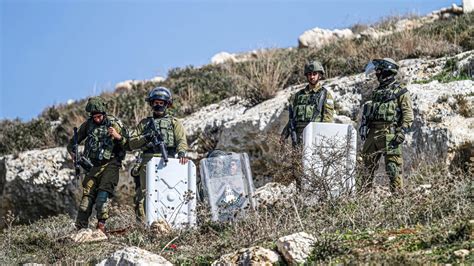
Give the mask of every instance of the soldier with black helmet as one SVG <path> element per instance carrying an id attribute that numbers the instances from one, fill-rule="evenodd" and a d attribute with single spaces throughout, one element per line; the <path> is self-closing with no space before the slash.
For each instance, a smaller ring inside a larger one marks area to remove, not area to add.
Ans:
<path id="1" fill-rule="evenodd" d="M 290 98 L 289 103 L 289 108 L 290 114 L 289 121 L 281 133 L 280 141 L 282 142 L 290 136 L 293 124 L 297 139 L 295 144 L 301 144 L 302 140 L 302 134 L 305 127 L 311 122 L 332 122 L 334 114 L 334 100 L 332 95 L 319 81 L 323 79 L 325 74 L 325 71 L 322 65 L 319 61 L 309 61 L 304 67 L 304 74 L 307 78 L 308 84 L 305 88 L 299 91 Z"/>
<path id="2" fill-rule="evenodd" d="M 146 164 L 154 157 L 161 157 L 163 156 L 150 145 L 156 134 L 160 134 L 164 142 L 165 147 L 169 157 L 175 157 L 176 154 L 179 159 L 181 164 L 185 165 L 188 161 L 186 156 L 186 152 L 188 148 L 185 131 L 181 122 L 176 118 L 167 113 L 168 108 L 172 107 L 172 96 L 170 90 L 164 87 L 156 87 L 150 91 L 146 99 L 153 111 L 153 115 L 140 121 L 131 135 L 128 145 L 129 150 L 141 149 L 141 158 L 140 163 L 135 166 L 132 170 L 132 174 L 135 178 L 136 189 L 135 202 L 135 209 L 137 221 L 144 222 L 145 211 L 146 175 Z"/>
<path id="3" fill-rule="evenodd" d="M 372 59 L 366 67 L 366 75 L 370 75 L 375 74 L 380 85 L 372 92 L 372 99 L 364 104 L 363 108 L 362 121 L 359 131 L 361 138 L 364 142 L 362 152 L 362 156 L 364 165 L 369 172 L 367 175 L 361 175 L 358 181 L 360 189 L 364 190 L 369 189 L 373 186 L 374 173 L 376 169 L 381 155 L 384 155 L 386 172 L 390 179 L 390 188 L 392 192 L 398 192 L 403 188 L 402 169 L 403 159 L 401 145 L 404 141 L 407 133 L 413 122 L 413 112 L 412 101 L 407 89 L 397 82 L 395 78 L 399 70 L 399 66 L 392 58 Z"/>
<path id="4" fill-rule="evenodd" d="M 89 218 L 92 212 L 93 205 L 95 204 L 97 213 L 98 224 L 97 228 L 105 233 L 105 223 L 109 216 L 109 210 L 108 206 L 119 180 L 119 170 L 121 166 L 121 162 L 125 156 L 125 147 L 128 136 L 127 131 L 122 122 L 118 119 L 111 115 L 107 114 L 107 103 L 100 97 L 93 97 L 88 100 L 85 110 L 91 115 L 85 122 L 81 124 L 77 133 L 77 142 L 80 143 L 85 140 L 84 156 L 90 162 L 92 167 L 86 174 L 82 183 L 83 189 L 83 193 L 78 212 L 75 224 L 77 229 L 88 228 Z M 74 159 L 76 157 L 73 151 L 74 141 L 73 137 L 68 144 L 67 150 Z"/>

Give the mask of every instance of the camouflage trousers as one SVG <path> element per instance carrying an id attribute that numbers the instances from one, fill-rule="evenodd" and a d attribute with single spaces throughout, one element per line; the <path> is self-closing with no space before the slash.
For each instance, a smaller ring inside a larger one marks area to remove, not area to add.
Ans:
<path id="1" fill-rule="evenodd" d="M 383 154 L 385 161 L 385 170 L 390 180 L 390 190 L 393 192 L 401 190 L 403 186 L 402 170 L 403 160 L 401 148 L 401 145 L 394 146 L 390 145 L 394 137 L 394 134 L 390 134 L 387 129 L 371 129 L 364 143 L 362 151 L 362 157 L 365 170 L 364 172 L 359 174 L 357 182 L 359 190 L 369 189 L 373 187 L 374 175 L 381 157 Z"/>
<path id="2" fill-rule="evenodd" d="M 139 177 L 135 179 L 135 195 L 134 200 L 136 220 L 139 222 L 145 222 L 145 207 L 146 185 L 146 164 L 151 160 L 152 156 L 144 156 L 140 165 L 139 172 Z"/>
<path id="3" fill-rule="evenodd" d="M 98 220 L 105 220 L 109 218 L 109 210 L 108 206 L 110 200 L 113 196 L 116 185 L 117 186 L 119 178 L 119 170 L 122 164 L 114 158 L 113 160 L 104 165 L 92 168 L 90 172 L 87 173 L 82 183 L 83 188 L 83 192 L 75 224 L 78 229 L 87 228 L 89 223 L 89 218 L 92 213 L 94 204 L 95 204 Z"/>

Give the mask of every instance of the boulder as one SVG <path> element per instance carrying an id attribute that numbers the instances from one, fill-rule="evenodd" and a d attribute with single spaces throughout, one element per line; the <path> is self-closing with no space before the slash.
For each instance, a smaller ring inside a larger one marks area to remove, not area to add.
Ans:
<path id="1" fill-rule="evenodd" d="M 339 39 L 350 38 L 354 37 L 353 32 L 349 29 L 342 29 L 330 30 L 318 28 L 317 27 L 310 30 L 304 32 L 303 34 L 299 36 L 298 40 L 298 44 L 299 48 L 308 48 L 306 47 L 320 48 L 326 45 Z"/>
<path id="2" fill-rule="evenodd" d="M 174 265 L 168 261 L 164 258 L 158 255 L 145 250 L 141 249 L 137 247 L 126 247 L 126 248 L 119 250 L 114 253 L 108 258 L 102 261 L 98 265 L 104 266 L 121 265 Z"/>
<path id="3" fill-rule="evenodd" d="M 221 64 L 227 62 L 236 62 L 236 58 L 235 55 L 225 52 L 220 52 L 212 57 L 211 59 L 211 63 L 214 64 Z"/>
<path id="4" fill-rule="evenodd" d="M 296 192 L 296 187 L 294 183 L 292 183 L 288 186 L 285 186 L 279 183 L 271 182 L 259 188 L 255 191 L 254 196 L 258 205 L 262 207 L 263 206 L 269 206 L 274 205 L 279 202 L 283 202 L 292 197 Z"/>
<path id="5" fill-rule="evenodd" d="M 474 0 L 463 0 L 462 3 L 462 5 L 463 13 L 467 14 L 468 13 L 474 11 Z"/>
<path id="6" fill-rule="evenodd" d="M 235 252 L 221 256 L 218 260 L 212 263 L 213 266 L 228 265 L 274 265 L 281 262 L 281 258 L 279 254 L 271 250 L 264 248 L 256 246 L 257 247 L 245 248 L 241 249 Z"/>
<path id="7" fill-rule="evenodd" d="M 311 235 L 304 232 L 297 233 L 279 238 L 276 244 L 278 250 L 280 254 L 282 254 L 288 264 L 292 265 L 304 263 L 313 250 L 313 245 L 317 242 L 316 238 Z"/>

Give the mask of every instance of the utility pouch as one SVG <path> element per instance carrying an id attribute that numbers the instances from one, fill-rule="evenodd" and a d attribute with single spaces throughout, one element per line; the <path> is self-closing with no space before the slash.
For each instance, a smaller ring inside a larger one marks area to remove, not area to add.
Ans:
<path id="1" fill-rule="evenodd" d="M 401 145 L 394 145 L 394 142 L 395 134 L 387 134 L 385 135 L 386 141 L 386 154 L 389 155 L 400 155 L 402 154 L 401 149 Z"/>

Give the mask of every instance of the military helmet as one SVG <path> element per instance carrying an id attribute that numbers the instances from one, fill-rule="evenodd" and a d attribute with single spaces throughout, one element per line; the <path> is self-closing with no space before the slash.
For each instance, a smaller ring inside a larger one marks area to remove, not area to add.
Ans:
<path id="1" fill-rule="evenodd" d="M 323 74 L 324 76 L 325 72 L 325 71 L 321 63 L 320 62 L 315 60 L 316 61 L 311 61 L 306 64 L 305 63 L 304 69 L 304 73 L 305 77 L 308 73 L 316 72 L 319 72 Z"/>
<path id="2" fill-rule="evenodd" d="M 172 97 L 171 93 L 169 89 L 165 87 L 154 87 L 149 93 L 146 99 L 149 103 L 151 103 L 155 100 L 162 100 L 169 104 L 170 106 L 172 103 Z"/>
<path id="3" fill-rule="evenodd" d="M 85 111 L 91 113 L 104 113 L 105 115 L 107 108 L 107 104 L 104 99 L 98 96 L 96 97 L 89 98 L 85 108 Z"/>
<path id="4" fill-rule="evenodd" d="M 392 76 L 397 74 L 398 72 L 399 66 L 396 61 L 390 58 L 384 58 L 382 59 L 374 59 L 369 62 L 366 66 L 365 71 L 366 75 L 368 76 L 373 73 L 374 73 L 378 70 L 380 70 L 383 72 L 383 76 Z"/>
<path id="5" fill-rule="evenodd" d="M 209 152 L 208 153 L 207 158 L 222 157 L 229 155 L 231 154 L 226 152 L 225 152 L 221 150 L 213 150 Z"/>

